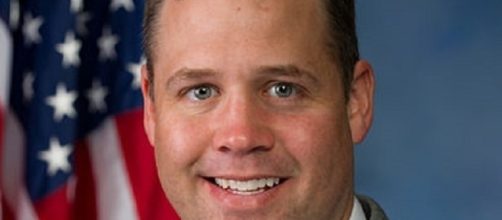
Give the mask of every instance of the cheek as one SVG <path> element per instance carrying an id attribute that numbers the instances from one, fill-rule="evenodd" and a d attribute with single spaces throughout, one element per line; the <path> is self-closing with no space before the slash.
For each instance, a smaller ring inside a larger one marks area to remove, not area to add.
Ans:
<path id="1" fill-rule="evenodd" d="M 318 114 L 313 116 L 294 120 L 288 120 L 288 125 L 283 126 L 291 129 L 280 132 L 287 152 L 298 162 L 300 171 L 297 179 L 298 187 L 293 193 L 291 203 L 308 210 L 316 211 L 329 210 L 336 210 L 338 205 L 343 205 L 340 201 L 352 191 L 352 172 L 353 167 L 352 162 L 352 145 L 349 131 L 346 119 L 330 114 Z"/>
<path id="2" fill-rule="evenodd" d="M 352 169 L 352 145 L 347 121 L 342 114 L 334 114 L 324 113 L 298 117 L 294 119 L 284 120 L 286 123 L 280 131 L 281 140 L 284 141 L 283 145 L 291 156 L 299 163 L 303 175 L 309 175 L 308 181 L 313 181 L 324 179 L 326 184 L 333 184 L 333 181 L 338 181 L 349 174 L 345 171 Z"/>
<path id="3" fill-rule="evenodd" d="M 182 114 L 160 114 L 157 120 L 156 133 L 156 148 L 157 164 L 164 174 L 168 173 L 170 175 L 179 177 L 179 175 L 183 175 L 187 173 L 203 152 L 204 148 L 208 145 L 208 140 L 205 129 L 201 129 L 200 122 L 192 119 L 183 117 Z"/>
<path id="4" fill-rule="evenodd" d="M 283 125 L 278 128 L 282 140 L 286 142 L 285 146 L 289 146 L 289 150 L 296 155 L 304 157 L 314 157 L 326 154 L 333 155 L 345 147 L 348 137 L 348 128 L 346 120 L 343 119 L 332 114 L 313 114 L 311 115 L 301 116 L 285 120 L 283 120 Z"/>

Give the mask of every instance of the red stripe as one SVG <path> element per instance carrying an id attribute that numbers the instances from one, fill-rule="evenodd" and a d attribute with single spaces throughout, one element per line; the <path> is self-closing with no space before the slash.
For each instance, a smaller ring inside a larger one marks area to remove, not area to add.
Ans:
<path id="1" fill-rule="evenodd" d="M 7 201 L 6 201 L 4 196 L 3 195 L 1 199 L 2 207 L 2 214 L 3 220 L 14 220 L 15 218 L 14 212 L 12 210 L 7 204 Z M 1 217 L 0 219 L 2 219 Z"/>
<path id="2" fill-rule="evenodd" d="M 35 202 L 34 206 L 39 220 L 66 220 L 70 219 L 70 204 L 68 200 L 67 194 L 67 190 L 68 186 L 64 184 L 64 186 L 58 188 L 58 189 L 42 199 L 36 202 Z"/>
<path id="3" fill-rule="evenodd" d="M 141 109 L 116 116 L 116 123 L 120 141 L 130 181 L 136 202 L 139 216 L 141 220 L 160 219 L 179 219 L 175 212 L 165 197 L 158 179 L 155 165 L 153 148 L 149 144 L 143 128 L 143 112 Z"/>
<path id="4" fill-rule="evenodd" d="M 4 152 L 3 148 L 4 140 L 3 138 L 4 134 L 4 122 L 5 124 L 4 117 L 4 108 L 1 102 L 0 103 L 0 171 L 3 171 L 3 158 Z M 0 183 L 2 183 L 1 179 L 3 178 L 3 175 L 0 175 Z M 0 194 L 1 196 L 1 192 L 0 190 Z M 0 189 L 1 191 L 1 187 Z"/>
<path id="5" fill-rule="evenodd" d="M 1 213 L 0 219 L 9 219 L 5 216 L 8 215 L 4 212 L 7 212 L 7 207 L 4 205 L 5 203 L 4 197 L 2 193 L 3 187 L 2 185 L 3 181 L 2 182 L 3 174 L 1 173 L 3 170 L 3 158 L 4 152 L 3 148 L 4 140 L 3 142 L 4 128 L 4 108 L 1 102 L 0 103 L 0 210 L 2 210 L 2 215 Z M 13 220 L 13 215 L 12 218 Z"/>
<path id="6" fill-rule="evenodd" d="M 0 105 L 0 139 L 2 142 L 0 142 L 1 143 L 3 144 L 3 136 L 4 130 L 3 131 L 4 127 L 4 107 L 1 102 Z"/>
<path id="7" fill-rule="evenodd" d="M 84 220 L 97 219 L 96 194 L 96 189 L 94 176 L 92 168 L 90 155 L 89 150 L 89 146 L 87 142 L 83 141 L 76 144 L 75 155 L 75 174 L 77 178 L 77 181 L 75 189 L 75 201 L 74 199 L 72 218 L 74 220 Z"/>

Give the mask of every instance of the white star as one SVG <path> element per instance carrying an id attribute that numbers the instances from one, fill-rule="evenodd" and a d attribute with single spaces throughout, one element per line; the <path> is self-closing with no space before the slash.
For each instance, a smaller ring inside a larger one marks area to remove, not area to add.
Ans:
<path id="1" fill-rule="evenodd" d="M 32 100 L 34 94 L 33 83 L 35 79 L 33 74 L 32 72 L 28 72 L 24 77 L 22 84 L 22 88 L 25 102 L 26 101 L 31 101 L 31 98 Z"/>
<path id="2" fill-rule="evenodd" d="M 79 13 L 76 18 L 76 27 L 77 33 L 84 36 L 87 35 L 88 31 L 86 25 L 86 24 L 92 17 L 90 13 L 86 12 L 82 13 Z"/>
<path id="3" fill-rule="evenodd" d="M 29 45 L 37 43 L 40 43 L 42 39 L 40 33 L 39 33 L 41 25 L 44 22 L 42 17 L 40 16 L 33 18 L 31 14 L 29 13 L 24 17 L 25 23 L 22 29 L 23 29 L 23 33 L 25 38 L 25 44 Z"/>
<path id="4" fill-rule="evenodd" d="M 138 63 L 129 63 L 127 67 L 127 69 L 133 76 L 133 80 L 131 84 L 132 88 L 135 89 L 139 89 L 141 84 L 141 66 L 145 63 L 145 59 L 143 58 L 140 59 L 142 60 Z"/>
<path id="5" fill-rule="evenodd" d="M 39 153 L 39 158 L 47 163 L 48 167 L 48 175 L 53 176 L 60 170 L 64 172 L 68 172 L 71 170 L 71 166 L 69 162 L 69 156 L 72 150 L 72 145 L 66 145 L 62 146 L 57 138 L 50 138 L 50 145 L 48 149 Z"/>
<path id="6" fill-rule="evenodd" d="M 77 38 L 76 40 L 75 36 L 73 32 L 68 32 L 67 34 L 66 32 L 64 43 L 59 43 L 61 44 L 56 45 L 56 50 L 60 53 L 62 54 L 63 58 L 63 63 L 62 61 L 64 67 L 75 66 L 79 66 L 80 64 L 79 52 L 81 48 L 81 43 Z"/>
<path id="7" fill-rule="evenodd" d="M 103 29 L 103 33 L 102 35 L 98 40 L 98 45 L 100 49 L 100 53 L 99 56 L 100 60 L 104 61 L 105 60 L 114 59 L 116 56 L 115 47 L 119 40 L 117 36 L 112 34 L 110 28 L 106 27 Z"/>
<path id="8" fill-rule="evenodd" d="M 99 81 L 93 79 L 92 88 L 87 92 L 87 96 L 90 102 L 89 110 L 92 112 L 102 112 L 106 111 L 107 107 L 105 101 L 105 97 L 107 96 L 108 92 L 107 88 L 103 87 Z"/>
<path id="9" fill-rule="evenodd" d="M 76 112 L 74 106 L 73 108 L 73 103 L 74 103 L 77 97 L 77 93 L 74 91 L 68 91 L 66 88 L 63 84 L 58 84 L 56 89 L 56 93 L 54 95 L 47 98 L 46 101 L 47 104 L 54 108 L 54 120 L 59 121 L 61 121 L 65 115 L 71 118 L 75 117 L 76 116 Z"/>
<path id="10" fill-rule="evenodd" d="M 71 0 L 71 10 L 76 13 L 81 11 L 83 8 L 82 0 Z"/>
<path id="11" fill-rule="evenodd" d="M 111 6 L 110 6 L 112 11 L 114 12 L 118 10 L 118 9 L 122 7 L 123 8 L 127 11 L 130 12 L 134 10 L 134 4 L 132 0 L 112 0 Z"/>

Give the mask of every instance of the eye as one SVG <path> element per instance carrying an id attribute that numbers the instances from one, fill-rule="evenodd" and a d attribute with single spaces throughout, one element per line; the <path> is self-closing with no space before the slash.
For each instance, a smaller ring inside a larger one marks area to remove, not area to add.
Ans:
<path id="1" fill-rule="evenodd" d="M 205 100 L 212 97 L 216 92 L 214 88 L 212 86 L 206 85 L 202 85 L 193 88 L 188 91 L 187 95 L 189 99 L 196 101 L 200 101 Z"/>
<path id="2" fill-rule="evenodd" d="M 270 87 L 268 93 L 272 96 L 282 98 L 288 98 L 288 97 L 296 95 L 297 91 L 297 87 L 293 85 L 294 84 L 281 82 L 273 85 Z"/>

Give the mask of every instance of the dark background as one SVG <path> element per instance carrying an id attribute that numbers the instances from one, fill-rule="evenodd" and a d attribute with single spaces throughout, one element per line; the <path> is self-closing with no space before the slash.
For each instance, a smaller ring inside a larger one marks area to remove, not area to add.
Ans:
<path id="1" fill-rule="evenodd" d="M 416 220 L 429 219 L 502 219 L 502 101 L 502 0 L 469 1 L 465 0 L 429 0 L 411 1 L 389 0 L 356 0 L 357 21 L 361 55 L 373 64 L 377 82 L 375 116 L 372 130 L 364 143 L 356 146 L 356 192 L 370 195 L 380 202 L 391 219 Z"/>

